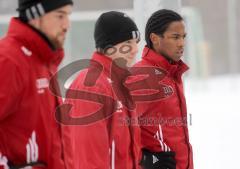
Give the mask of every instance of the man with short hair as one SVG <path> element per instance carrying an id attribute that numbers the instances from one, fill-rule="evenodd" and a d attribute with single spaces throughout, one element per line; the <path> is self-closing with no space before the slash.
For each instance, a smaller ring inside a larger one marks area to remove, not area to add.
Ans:
<path id="1" fill-rule="evenodd" d="M 187 122 L 187 112 L 185 98 L 183 88 L 182 76 L 184 72 L 188 70 L 188 66 L 181 60 L 184 50 L 186 33 L 183 18 L 177 13 L 171 10 L 161 9 L 152 14 L 147 23 L 145 33 L 145 39 L 147 44 L 144 48 L 141 61 L 134 66 L 136 68 L 150 67 L 153 69 L 148 72 L 143 72 L 143 74 L 149 75 L 142 84 L 144 89 L 148 89 L 153 90 L 151 94 L 144 92 L 151 97 L 151 100 L 147 100 L 147 102 L 141 102 L 137 103 L 137 112 L 141 115 L 140 119 L 141 135 L 143 147 L 143 156 L 142 165 L 144 169 L 193 169 L 192 152 L 191 144 L 189 142 Z M 141 124 L 141 121 L 148 121 L 149 123 Z M 154 119 L 151 121 L 148 119 Z"/>
<path id="2" fill-rule="evenodd" d="M 64 54 L 63 47 L 67 32 L 70 25 L 69 16 L 72 11 L 73 0 L 44 0 L 40 1 L 34 0 L 19 0 L 18 7 L 19 17 L 11 19 L 8 32 L 4 38 L 0 40 L 0 80 L 1 78 L 0 90 L 0 168 L 8 169 L 9 168 L 27 168 L 27 167 L 51 169 L 66 169 L 67 164 L 66 157 L 67 148 L 63 148 L 63 134 L 60 125 L 56 123 L 54 116 L 55 109 L 59 102 L 58 98 L 52 95 L 48 87 L 50 78 L 56 71 L 58 66 L 62 60 Z"/>

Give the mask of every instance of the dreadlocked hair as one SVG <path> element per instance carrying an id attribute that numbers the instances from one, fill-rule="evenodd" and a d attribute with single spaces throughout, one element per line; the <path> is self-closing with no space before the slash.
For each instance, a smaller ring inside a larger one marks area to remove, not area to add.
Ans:
<path id="1" fill-rule="evenodd" d="M 145 39 L 148 47 L 152 49 L 152 43 L 150 38 L 150 34 L 153 33 L 155 33 L 159 35 L 163 35 L 164 33 L 167 29 L 170 24 L 175 21 L 182 21 L 183 19 L 179 14 L 171 10 L 166 9 L 162 9 L 153 13 L 149 19 L 148 19 L 145 30 Z"/>

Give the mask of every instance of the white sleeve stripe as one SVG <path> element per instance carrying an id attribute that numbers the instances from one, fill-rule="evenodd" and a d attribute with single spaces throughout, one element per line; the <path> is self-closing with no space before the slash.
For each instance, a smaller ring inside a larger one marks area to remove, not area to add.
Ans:
<path id="1" fill-rule="evenodd" d="M 30 147 L 28 143 L 26 146 L 26 153 L 27 151 L 26 158 L 27 156 L 26 162 L 29 163 L 31 162 L 30 155 Z"/>
<path id="2" fill-rule="evenodd" d="M 161 140 L 159 136 L 159 131 L 158 133 L 157 131 L 156 136 L 159 142 L 162 149 L 164 150 L 163 142 Z"/>
<path id="3" fill-rule="evenodd" d="M 33 162 L 34 160 L 34 150 L 33 143 L 31 139 L 29 139 L 30 149 L 30 161 Z"/>
<path id="4" fill-rule="evenodd" d="M 163 142 L 163 137 L 161 125 L 159 125 L 159 128 L 160 138 Z"/>
<path id="5" fill-rule="evenodd" d="M 29 137 L 29 141 L 27 145 L 26 146 L 26 159 L 27 163 L 36 162 L 38 161 L 39 154 L 38 150 L 38 146 L 36 140 L 36 133 L 34 130 L 30 138 Z"/>
<path id="6" fill-rule="evenodd" d="M 115 169 L 115 143 L 113 139 L 112 144 L 112 152 L 111 156 L 112 154 L 111 163 L 111 167 L 112 165 L 111 169 Z"/>
<path id="7" fill-rule="evenodd" d="M 169 151 L 171 151 L 170 146 L 169 148 L 165 142 L 164 142 L 163 138 L 163 134 L 162 129 L 160 123 L 159 126 L 159 131 L 157 133 L 159 141 L 162 143 L 161 146 L 164 152 Z"/>
<path id="8" fill-rule="evenodd" d="M 34 149 L 33 154 L 33 159 L 32 159 L 35 163 L 38 159 L 38 147 L 36 141 L 36 134 L 35 130 L 32 134 L 33 148 L 34 148 L 33 151 Z"/>

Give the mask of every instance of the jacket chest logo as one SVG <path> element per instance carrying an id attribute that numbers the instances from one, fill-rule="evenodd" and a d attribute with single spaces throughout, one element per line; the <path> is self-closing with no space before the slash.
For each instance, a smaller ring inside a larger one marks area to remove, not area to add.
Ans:
<path id="1" fill-rule="evenodd" d="M 117 101 L 117 108 L 116 112 L 120 113 L 123 112 L 123 105 L 121 101 Z"/>
<path id="2" fill-rule="evenodd" d="M 32 56 L 32 52 L 24 46 L 22 46 L 21 49 L 24 54 L 29 57 Z"/>
<path id="3" fill-rule="evenodd" d="M 156 76 L 157 75 L 162 75 L 162 72 L 160 70 L 156 69 L 154 71 Z"/>
<path id="4" fill-rule="evenodd" d="M 37 93 L 38 92 L 40 94 L 44 93 L 45 92 L 44 88 L 45 89 L 49 87 L 49 80 L 46 78 L 40 78 L 36 80 Z"/>
<path id="5" fill-rule="evenodd" d="M 172 95 L 170 94 L 174 93 L 174 91 L 172 87 L 170 86 L 164 86 L 163 89 L 164 94 L 168 95 Z"/>

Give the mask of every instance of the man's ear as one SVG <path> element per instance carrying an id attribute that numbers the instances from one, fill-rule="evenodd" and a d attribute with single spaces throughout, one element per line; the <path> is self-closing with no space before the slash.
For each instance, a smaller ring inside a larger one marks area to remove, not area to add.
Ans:
<path id="1" fill-rule="evenodd" d="M 38 17 L 37 19 L 33 19 L 29 21 L 28 20 L 28 24 L 35 28 L 39 30 L 40 28 L 40 20 Z"/>
<path id="2" fill-rule="evenodd" d="M 150 39 L 153 45 L 154 46 L 159 45 L 159 39 L 160 39 L 159 35 L 158 35 L 155 33 L 151 33 L 150 35 Z"/>

